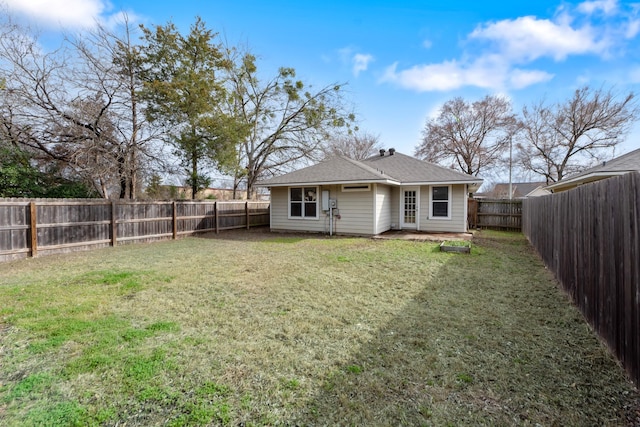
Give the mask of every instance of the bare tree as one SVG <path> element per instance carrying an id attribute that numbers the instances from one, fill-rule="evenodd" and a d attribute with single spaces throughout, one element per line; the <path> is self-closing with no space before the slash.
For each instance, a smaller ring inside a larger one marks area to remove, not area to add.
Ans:
<path id="1" fill-rule="evenodd" d="M 518 160 L 524 169 L 543 176 L 548 183 L 559 181 L 568 175 L 584 169 L 612 154 L 614 149 L 624 138 L 640 113 L 632 92 L 619 98 L 612 90 L 598 89 L 594 90 L 587 86 L 576 90 L 571 98 L 566 101 L 549 106 L 542 101 L 522 109 L 522 130 L 518 136 Z"/>
<path id="2" fill-rule="evenodd" d="M 125 21 L 125 34 L 121 38 L 101 27 L 93 33 L 86 33 L 76 38 L 67 38 L 60 49 L 44 53 L 29 30 L 6 24 L 6 32 L 0 41 L 0 58 L 6 84 L 1 94 L 0 104 L 5 132 L 10 130 L 11 140 L 35 153 L 43 163 L 56 164 L 55 169 L 82 177 L 95 187 L 102 197 L 135 197 L 142 153 L 150 154 L 149 142 L 155 138 L 144 124 L 142 115 L 138 113 L 137 91 L 139 86 L 137 76 L 136 49 L 131 40 L 130 25 Z"/>
<path id="3" fill-rule="evenodd" d="M 99 25 L 91 32 L 69 40 L 82 61 L 82 66 L 77 68 L 83 70 L 84 76 L 78 76 L 77 82 L 84 82 L 90 88 L 95 88 L 110 104 L 108 108 L 114 124 L 114 173 L 117 179 L 119 188 L 119 198 L 135 198 L 139 193 L 139 186 L 143 172 L 156 167 L 163 167 L 163 160 L 158 143 L 162 135 L 160 129 L 150 124 L 144 113 L 145 105 L 140 94 L 145 86 L 141 78 L 143 65 L 142 46 L 134 42 L 135 29 L 124 14 L 124 19 L 119 28 L 121 32 L 115 32 Z"/>
<path id="4" fill-rule="evenodd" d="M 376 154 L 383 148 L 379 140 L 379 136 L 365 132 L 359 131 L 351 134 L 342 134 L 331 140 L 323 149 L 326 157 L 333 156 L 344 156 L 356 160 L 363 160 Z"/>
<path id="5" fill-rule="evenodd" d="M 337 129 L 346 129 L 354 119 L 353 114 L 347 112 L 342 98 L 343 84 L 330 84 L 315 91 L 296 78 L 295 70 L 291 68 L 280 68 L 276 76 L 266 81 L 261 81 L 257 75 L 256 57 L 251 54 L 244 54 L 234 57 L 235 51 L 227 48 L 227 54 L 236 66 L 231 70 L 229 81 L 231 88 L 230 108 L 246 125 L 246 135 L 240 139 L 236 166 L 232 173 L 237 187 L 240 180 L 247 181 L 247 198 L 252 198 L 255 183 L 259 178 L 266 177 L 287 170 L 302 160 L 318 160 L 323 152 L 321 148 L 325 141 L 332 138 L 332 133 Z"/>
<path id="6" fill-rule="evenodd" d="M 461 171 L 467 174 L 476 176 L 483 171 L 497 165 L 502 159 L 505 150 L 515 129 L 515 119 L 512 113 L 510 102 L 504 98 L 497 96 L 487 96 L 480 100 L 470 103 L 459 97 L 446 102 L 441 109 L 438 117 L 430 120 L 425 125 L 422 142 L 415 151 L 416 156 L 428 161 L 442 164 Z"/>

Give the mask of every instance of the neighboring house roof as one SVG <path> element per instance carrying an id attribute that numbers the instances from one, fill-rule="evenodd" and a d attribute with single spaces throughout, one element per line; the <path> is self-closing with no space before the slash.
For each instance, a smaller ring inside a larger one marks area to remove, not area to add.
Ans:
<path id="1" fill-rule="evenodd" d="M 319 185 L 358 183 L 383 183 L 393 185 L 441 184 L 461 183 L 481 185 L 482 179 L 441 167 L 400 153 L 395 152 L 391 154 L 375 156 L 359 161 L 340 156 L 331 158 L 314 165 L 280 176 L 261 181 L 256 185 L 273 187 L 312 184 Z"/>
<path id="2" fill-rule="evenodd" d="M 545 187 L 549 190 L 554 191 L 560 191 L 572 188 L 582 184 L 599 180 L 636 171 L 640 171 L 640 149 L 635 150 L 591 168 Z"/>
<path id="3" fill-rule="evenodd" d="M 550 194 L 550 192 L 544 189 L 546 182 L 520 182 L 511 184 L 512 190 L 512 198 L 524 198 L 546 194 Z M 494 188 L 491 192 L 492 197 L 501 198 L 509 198 L 509 183 L 499 183 L 495 184 Z M 544 191 L 535 191 L 540 189 Z"/>

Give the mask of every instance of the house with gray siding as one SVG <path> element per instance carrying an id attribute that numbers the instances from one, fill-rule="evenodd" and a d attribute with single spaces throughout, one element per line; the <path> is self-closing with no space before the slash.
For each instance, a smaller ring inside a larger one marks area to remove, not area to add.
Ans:
<path id="1" fill-rule="evenodd" d="M 359 162 L 345 157 L 334 157 L 313 165 L 284 175 L 261 181 L 256 185 L 270 188 L 271 204 L 271 231 L 292 231 L 355 235 L 375 235 L 391 230 L 410 230 L 428 232 L 467 232 L 467 201 L 469 193 L 475 192 L 482 183 L 482 179 L 461 173 L 390 150 L 380 150 L 380 154 Z"/>

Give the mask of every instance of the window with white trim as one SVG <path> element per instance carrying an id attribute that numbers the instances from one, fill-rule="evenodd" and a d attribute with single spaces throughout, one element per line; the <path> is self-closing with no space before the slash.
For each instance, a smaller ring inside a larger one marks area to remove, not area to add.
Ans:
<path id="1" fill-rule="evenodd" d="M 431 218 L 437 218 L 446 219 L 450 218 L 451 192 L 451 186 L 433 186 L 431 189 Z"/>
<path id="2" fill-rule="evenodd" d="M 318 219 L 318 199 L 317 195 L 318 191 L 318 187 L 291 187 L 289 190 L 289 214 L 290 218 L 313 219 Z"/>

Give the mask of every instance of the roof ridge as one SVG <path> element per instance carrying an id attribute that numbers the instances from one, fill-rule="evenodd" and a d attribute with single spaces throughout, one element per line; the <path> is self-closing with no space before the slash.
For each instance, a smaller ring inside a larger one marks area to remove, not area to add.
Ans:
<path id="1" fill-rule="evenodd" d="M 453 169 L 442 166 L 441 165 L 411 156 L 395 151 L 393 155 L 385 156 L 383 157 L 388 157 L 395 156 L 402 157 L 410 160 L 411 161 L 415 161 L 423 163 L 429 165 L 447 172 L 448 173 L 454 173 L 462 177 L 463 176 L 467 178 L 478 179 L 482 179 L 478 177 L 473 175 L 472 175 Z M 379 158 L 382 156 L 372 156 L 364 160 L 367 161 L 373 161 L 373 159 Z"/>
<path id="2" fill-rule="evenodd" d="M 339 156 L 344 160 L 346 160 L 354 165 L 359 167 L 364 170 L 378 175 L 382 178 L 389 178 L 397 181 L 399 179 L 392 177 L 394 176 L 389 175 L 378 169 L 373 167 L 366 164 L 362 161 L 355 160 L 345 156 Z"/>

